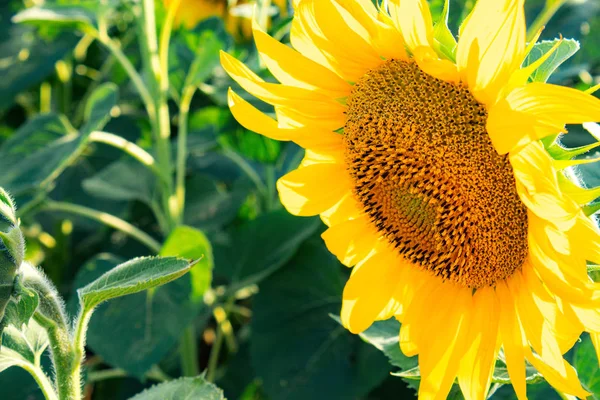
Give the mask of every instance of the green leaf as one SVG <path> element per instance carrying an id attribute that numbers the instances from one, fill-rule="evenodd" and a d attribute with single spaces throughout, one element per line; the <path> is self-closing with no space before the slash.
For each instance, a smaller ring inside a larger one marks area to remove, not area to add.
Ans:
<path id="1" fill-rule="evenodd" d="M 53 181 L 71 164 L 77 159 L 82 152 L 86 144 L 85 139 L 75 131 L 64 117 L 53 114 L 35 116 L 25 124 L 10 138 L 0 147 L 0 186 L 10 191 L 14 195 L 18 195 L 26 191 L 47 190 Z"/>
<path id="2" fill-rule="evenodd" d="M 582 338 L 582 340 L 576 347 L 573 360 L 573 365 L 577 371 L 580 380 L 584 388 L 592 394 L 593 399 L 600 400 L 600 378 L 599 365 L 596 351 L 588 334 L 586 333 Z"/>
<path id="3" fill-rule="evenodd" d="M 444 1 L 443 9 L 437 22 L 434 27 L 434 32 L 433 32 L 435 41 L 434 44 L 437 50 L 447 56 L 450 60 L 455 61 L 456 56 L 457 42 L 454 36 L 448 26 L 449 9 L 450 7 L 449 0 Z"/>
<path id="4" fill-rule="evenodd" d="M 213 72 L 220 64 L 220 50 L 230 47 L 232 43 L 232 39 L 228 33 L 221 18 L 213 17 L 200 22 L 194 29 L 181 29 L 175 32 L 172 37 L 172 44 L 170 48 L 171 55 L 169 61 L 170 82 L 180 94 L 185 85 L 198 86 L 212 76 Z"/>
<path id="5" fill-rule="evenodd" d="M 390 367 L 383 357 L 373 348 L 365 344 L 330 318 L 328 314 L 339 313 L 344 282 L 341 275 L 342 267 L 321 243 L 317 244 L 306 243 L 298 251 L 295 257 L 284 267 L 262 282 L 259 293 L 255 296 L 252 321 L 251 356 L 254 369 L 263 382 L 266 393 L 271 399 L 294 400 L 306 399 L 319 400 L 361 398 L 388 376 Z"/>
<path id="6" fill-rule="evenodd" d="M 89 310 L 107 300 L 135 293 L 163 285 L 180 277 L 189 271 L 193 264 L 185 260 L 172 257 L 143 257 L 131 260 L 116 267 L 105 273 L 94 281 L 77 291 L 84 310 Z"/>
<path id="7" fill-rule="evenodd" d="M 0 349 L 0 372 L 12 366 L 35 365 L 47 347 L 48 345 L 48 338 L 45 330 L 33 320 L 26 324 L 21 327 L 9 326 L 5 329 L 2 347 Z"/>
<path id="8" fill-rule="evenodd" d="M 184 220 L 186 224 L 202 229 L 206 231 L 212 230 L 216 230 L 235 219 L 239 210 L 250 191 L 252 187 L 251 183 L 245 179 L 241 179 L 235 182 L 228 188 L 222 183 L 202 174 L 195 174 L 186 181 L 186 203 Z"/>
<path id="9" fill-rule="evenodd" d="M 223 392 L 213 384 L 208 382 L 203 377 L 196 377 L 194 378 L 182 378 L 155 386 L 131 398 L 130 400 L 179 400 L 183 399 L 210 400 L 225 400 Z"/>
<path id="10" fill-rule="evenodd" d="M 267 213 L 254 220 L 243 225 L 233 232 L 230 240 L 225 243 L 213 242 L 215 255 L 215 274 L 227 278 L 232 284 L 228 290 L 234 291 L 251 284 L 258 283 L 274 272 L 290 260 L 302 242 L 312 235 L 321 224 L 318 218 L 300 218 L 291 215 L 284 210 L 280 210 Z"/>
<path id="11" fill-rule="evenodd" d="M 571 39 L 562 39 L 562 42 L 550 57 L 537 69 L 531 75 L 530 80 L 536 82 L 546 82 L 553 72 L 562 64 L 572 56 L 579 50 L 580 46 L 578 41 Z M 549 41 L 543 41 L 536 43 L 523 62 L 523 67 L 531 64 L 540 58 L 550 50 L 557 42 L 561 41 L 561 39 L 556 39 Z"/>
<path id="12" fill-rule="evenodd" d="M 152 204 L 154 196 L 156 192 L 156 176 L 147 168 L 138 162 L 133 160 L 126 159 L 111 163 L 106 167 L 96 174 L 84 180 L 82 185 L 85 191 L 96 197 L 118 201 L 128 201 L 137 200 L 143 202 L 148 205 Z"/>
<path id="13" fill-rule="evenodd" d="M 5 318 L 7 323 L 19 328 L 23 325 L 28 323 L 38 306 L 39 302 L 38 294 L 34 291 L 24 286 L 20 282 L 19 278 L 15 283 L 15 288 L 13 295 L 6 308 L 5 313 Z"/>
<path id="14" fill-rule="evenodd" d="M 212 271 L 214 263 L 211 244 L 205 235 L 200 231 L 194 228 L 186 226 L 177 226 L 171 233 L 165 242 L 160 253 L 161 256 L 175 256 L 193 260 L 198 260 L 190 272 L 191 282 L 193 289 L 193 297 L 199 301 L 203 298 L 204 293 L 210 288 L 212 277 Z"/>
<path id="15" fill-rule="evenodd" d="M 87 102 L 84 115 L 86 120 L 86 122 L 81 129 L 82 135 L 87 136 L 92 132 L 103 128 L 107 124 L 111 117 L 110 113 L 114 106 L 116 106 L 118 99 L 118 86 L 110 82 L 101 85 L 94 90 Z"/>
<path id="16" fill-rule="evenodd" d="M 202 300 L 197 298 L 197 291 L 192 282 L 192 274 L 190 273 L 174 281 L 149 291 L 114 299 L 99 306 L 94 312 L 94 316 L 90 321 L 87 336 L 88 347 L 114 367 L 123 369 L 139 379 L 143 379 L 146 372 L 165 357 L 179 341 L 182 331 L 194 321 L 198 323 L 210 316 Z M 75 287 L 82 286 L 96 279 L 106 272 L 110 271 L 123 261 L 114 255 L 100 255 L 89 261 L 79 270 L 74 283 Z M 70 309 L 76 309 L 76 296 L 73 297 Z M 107 327 L 110 327 L 111 335 L 106 335 Z"/>
<path id="17" fill-rule="evenodd" d="M 71 26 L 94 26 L 96 18 L 97 5 L 90 1 L 86 3 L 82 2 L 76 5 L 64 4 L 46 4 L 39 6 L 27 8 L 17 14 L 13 18 L 13 22 L 18 23 L 29 23 L 43 26 L 48 25 Z"/>

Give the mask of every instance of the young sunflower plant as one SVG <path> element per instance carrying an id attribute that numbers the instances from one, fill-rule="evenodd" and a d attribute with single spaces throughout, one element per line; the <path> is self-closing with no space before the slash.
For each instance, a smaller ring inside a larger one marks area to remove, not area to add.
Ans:
<path id="1" fill-rule="evenodd" d="M 228 102 L 233 115 L 244 127 L 273 139 L 295 142 L 307 150 L 300 166 L 277 181 L 280 199 L 290 213 L 301 216 L 319 215 L 328 228 L 322 235 L 327 248 L 353 271 L 343 291 L 342 324 L 353 333 L 362 333 L 376 321 L 393 317 L 400 321 L 399 346 L 406 356 L 418 355 L 419 399 L 444 399 L 456 380 L 466 399 L 486 399 L 497 361 L 505 364 L 518 399 L 526 399 L 526 369 L 534 367 L 555 389 L 566 396 L 588 397 L 575 370 L 563 357 L 586 331 L 600 353 L 600 285 L 588 276 L 588 263 L 600 263 L 600 233 L 591 216 L 597 209 L 589 205 L 600 193 L 597 189 L 586 189 L 569 172 L 571 167 L 591 161 L 573 158 L 597 145 L 569 151 L 559 143 L 567 125 L 600 121 L 600 101 L 589 93 L 550 84 L 531 78 L 561 46 L 562 40 L 533 63 L 525 63 L 540 34 L 527 41 L 523 0 L 479 0 L 461 25 L 457 41 L 446 25 L 447 6 L 435 26 L 426 0 L 388 0 L 376 6 L 369 0 L 296 0 L 290 38 L 293 49 L 275 40 L 255 25 L 253 31 L 260 59 L 280 83 L 266 82 L 237 59 L 222 52 L 222 66 L 244 90 L 274 107 L 276 118 L 266 115 L 230 89 Z"/>

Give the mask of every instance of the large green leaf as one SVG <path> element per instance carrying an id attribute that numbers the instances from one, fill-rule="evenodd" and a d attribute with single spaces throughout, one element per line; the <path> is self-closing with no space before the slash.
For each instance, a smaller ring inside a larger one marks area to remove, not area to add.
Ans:
<path id="1" fill-rule="evenodd" d="M 585 334 L 580 343 L 576 347 L 573 359 L 573 364 L 578 373 L 579 378 L 585 388 L 593 395 L 590 397 L 596 400 L 600 399 L 600 373 L 599 364 L 595 349 L 591 340 L 588 334 Z"/>
<path id="2" fill-rule="evenodd" d="M 320 224 L 319 218 L 299 218 L 291 215 L 284 210 L 280 210 L 265 214 L 254 220 L 243 225 L 233 232 L 228 243 L 214 242 L 215 258 L 215 275 L 226 278 L 232 283 L 231 290 L 258 283 L 277 270 L 293 256 L 300 244 L 316 231 Z"/>
<path id="3" fill-rule="evenodd" d="M 92 309 L 104 301 L 136 293 L 168 283 L 186 274 L 192 266 L 188 261 L 174 257 L 143 257 L 134 259 L 119 265 L 106 272 L 98 278 L 77 291 L 83 308 L 87 310 Z"/>
<path id="4" fill-rule="evenodd" d="M 182 378 L 155 386 L 131 398 L 130 400 L 181 400 L 185 399 L 206 400 L 225 400 L 222 391 L 213 384 L 208 382 L 201 377 L 193 378 Z"/>
<path id="5" fill-rule="evenodd" d="M 124 370 L 141 379 L 152 366 L 162 360 L 169 351 L 177 344 L 182 332 L 204 310 L 204 304 L 198 297 L 197 289 L 192 282 L 190 273 L 165 285 L 152 290 L 115 299 L 99 306 L 90 322 L 87 335 L 88 346 L 108 363 Z M 79 271 L 74 284 L 79 287 L 96 279 L 122 262 L 118 257 L 110 255 L 100 255 L 86 263 Z M 106 335 L 107 327 L 110 327 L 110 336 Z M 201 263 L 193 268 L 203 268 Z"/>
<path id="6" fill-rule="evenodd" d="M 110 164 L 101 171 L 83 181 L 83 188 L 89 193 L 97 197 L 107 199 L 119 201 L 127 201 L 136 200 L 141 201 L 147 204 L 151 204 L 156 191 L 157 178 L 150 170 L 135 160 L 125 159 Z"/>
<path id="7" fill-rule="evenodd" d="M 0 185 L 15 195 L 28 190 L 45 190 L 60 173 L 77 159 L 85 147 L 85 138 L 77 133 L 63 117 L 52 114 L 36 116 L 31 119 L 0 147 Z"/>
<path id="8" fill-rule="evenodd" d="M 532 73 L 530 79 L 535 82 L 546 82 L 553 72 L 562 64 L 575 54 L 580 48 L 578 41 L 571 39 L 555 39 L 551 41 L 543 41 L 536 43 L 524 61 L 523 65 L 526 66 L 531 64 L 543 56 L 549 51 L 560 41 L 558 47 L 546 61 Z"/>
<path id="9" fill-rule="evenodd" d="M 339 313 L 344 282 L 341 273 L 342 266 L 327 251 L 321 244 L 307 244 L 300 248 L 294 258 L 284 267 L 261 283 L 260 292 L 256 295 L 253 309 L 251 351 L 253 366 L 257 374 L 263 381 L 265 390 L 270 398 L 281 400 L 312 399 L 310 400 L 360 398 L 376 386 L 389 374 L 390 368 L 384 357 L 371 347 L 366 345 L 330 318 L 330 313 Z"/>

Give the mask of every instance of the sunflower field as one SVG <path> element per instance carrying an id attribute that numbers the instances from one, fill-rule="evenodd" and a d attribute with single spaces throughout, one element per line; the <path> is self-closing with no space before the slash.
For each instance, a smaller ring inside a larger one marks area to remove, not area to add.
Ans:
<path id="1" fill-rule="evenodd" d="M 600 0 L 0 0 L 0 400 L 369 400 L 428 399 L 505 400 L 600 399 Z"/>

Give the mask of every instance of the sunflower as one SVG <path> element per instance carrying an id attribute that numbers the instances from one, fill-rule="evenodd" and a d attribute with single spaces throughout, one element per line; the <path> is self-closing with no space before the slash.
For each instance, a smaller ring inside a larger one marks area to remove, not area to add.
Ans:
<path id="1" fill-rule="evenodd" d="M 600 120 L 600 100 L 578 90 L 539 82 L 529 83 L 529 77 L 552 52 L 528 67 L 520 67 L 534 43 L 527 45 L 523 0 L 479 0 L 461 26 L 459 43 L 440 38 L 441 27 L 434 27 L 427 0 L 390 0 L 379 10 L 368 0 L 297 0 L 291 32 L 292 50 L 254 26 L 254 39 L 263 62 L 280 84 L 264 81 L 241 62 L 222 52 L 222 66 L 246 91 L 274 107 L 276 119 L 264 114 L 230 90 L 229 106 L 236 119 L 248 129 L 274 139 L 293 141 L 307 150 L 300 167 L 279 179 L 277 185 L 282 203 L 293 214 L 303 216 L 319 215 L 328 227 L 322 236 L 329 250 L 353 270 L 343 292 L 342 322 L 351 332 L 360 333 L 375 321 L 395 317 L 401 322 L 400 349 L 408 356 L 418 355 L 421 378 L 420 399 L 445 399 L 456 378 L 466 399 L 486 399 L 497 357 L 505 362 L 518 399 L 526 399 L 526 366 L 529 362 L 560 392 L 580 397 L 586 396 L 573 367 L 562 357 L 586 330 L 600 351 L 600 285 L 588 277 L 586 261 L 600 263 L 600 233 L 582 206 L 599 196 L 599 190 L 585 189 L 566 178 L 565 169 L 582 161 L 554 159 L 548 150 L 560 148 L 554 140 L 568 125 Z"/>
<path id="2" fill-rule="evenodd" d="M 226 0 L 181 0 L 174 21 L 176 25 L 182 25 L 189 29 L 193 28 L 200 22 L 211 17 L 220 17 L 224 19 L 227 30 L 238 40 L 246 40 L 251 37 L 251 23 L 250 19 L 231 14 L 231 8 L 238 6 L 246 5 L 250 6 L 255 1 L 243 0 L 236 0 L 233 2 Z M 274 0 L 272 1 L 279 9 L 279 11 L 284 17 L 287 13 L 287 0 Z M 176 0 L 163 0 L 165 7 L 169 7 Z"/>

